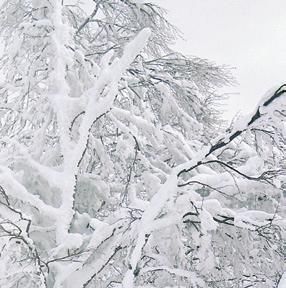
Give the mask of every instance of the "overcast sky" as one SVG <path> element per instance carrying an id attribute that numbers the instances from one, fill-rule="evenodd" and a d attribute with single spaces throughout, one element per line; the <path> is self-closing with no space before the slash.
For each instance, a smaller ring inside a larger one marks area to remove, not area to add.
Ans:
<path id="1" fill-rule="evenodd" d="M 225 64 L 232 67 L 236 67 L 234 74 L 239 84 L 237 87 L 229 88 L 228 92 L 240 92 L 231 96 L 226 115 L 229 119 L 240 109 L 246 114 L 252 112 L 260 98 L 270 89 L 286 81 L 286 0 L 172 0 L 152 0 L 168 10 L 168 17 L 184 34 L 185 41 L 178 41 L 176 48 L 189 55 L 194 55 L 214 61 L 218 64 Z"/>

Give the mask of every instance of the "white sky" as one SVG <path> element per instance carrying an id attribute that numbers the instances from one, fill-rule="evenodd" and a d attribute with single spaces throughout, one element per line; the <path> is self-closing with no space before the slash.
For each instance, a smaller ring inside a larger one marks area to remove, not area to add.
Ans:
<path id="1" fill-rule="evenodd" d="M 233 94 L 228 101 L 226 116 L 231 119 L 240 109 L 244 114 L 252 112 L 260 98 L 270 89 L 286 81 L 286 0 L 164 0 L 154 0 L 152 1 L 169 10 L 168 19 L 183 32 L 185 41 L 179 41 L 176 45 L 176 49 L 188 55 L 193 55 L 211 60 L 219 64 L 225 64 L 232 67 L 236 67 L 234 74 L 239 84 L 238 86 L 229 88 L 227 92 L 239 92 L 239 94 Z"/>

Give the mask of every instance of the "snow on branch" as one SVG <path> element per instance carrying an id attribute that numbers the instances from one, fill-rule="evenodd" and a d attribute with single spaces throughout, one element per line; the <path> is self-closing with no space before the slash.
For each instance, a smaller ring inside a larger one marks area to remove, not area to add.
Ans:
<path id="1" fill-rule="evenodd" d="M 178 171 L 178 177 L 185 173 L 190 171 L 202 164 L 202 160 L 210 155 L 219 149 L 224 147 L 230 143 L 253 125 L 256 121 L 260 119 L 267 114 L 271 112 L 271 104 L 274 104 L 275 100 L 279 99 L 280 97 L 284 97 L 286 94 L 286 83 L 277 89 L 274 94 L 269 97 L 260 105 L 258 107 L 256 111 L 250 120 L 246 120 L 245 123 L 240 126 L 233 131 L 231 133 L 227 132 L 225 137 L 219 139 L 216 144 L 212 145 L 211 148 L 207 149 L 206 153 L 199 157 L 201 160 L 196 161 L 198 162 L 191 161 L 192 164 L 185 163 L 179 167 L 175 167 Z M 263 110 L 263 112 L 260 111 Z"/>

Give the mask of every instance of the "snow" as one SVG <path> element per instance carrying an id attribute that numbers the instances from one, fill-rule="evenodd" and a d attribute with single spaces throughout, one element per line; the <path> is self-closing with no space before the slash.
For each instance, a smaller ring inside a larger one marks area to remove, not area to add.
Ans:
<path id="1" fill-rule="evenodd" d="M 274 220 L 274 215 L 272 214 L 267 213 L 263 211 L 255 211 L 247 210 L 245 211 L 239 212 L 235 214 L 234 221 L 234 225 L 238 227 L 244 228 L 252 230 L 255 230 L 257 226 L 263 226 L 269 224 L 270 221 Z"/>
<path id="2" fill-rule="evenodd" d="M 176 192 L 177 188 L 177 179 L 176 174 L 173 173 L 161 187 L 157 193 L 153 196 L 150 202 L 150 206 L 145 210 L 143 214 L 140 222 L 139 231 L 140 231 L 136 242 L 136 245 L 131 255 L 130 260 L 130 266 L 132 268 L 128 270 L 125 275 L 122 282 L 123 288 L 130 288 L 134 287 L 134 271 L 136 268 L 137 264 L 141 258 L 142 250 L 144 246 L 146 239 L 146 234 L 150 233 L 152 229 L 152 223 L 159 214 L 166 203 L 169 199 L 173 197 Z"/>
<path id="3" fill-rule="evenodd" d="M 203 206 L 204 210 L 205 210 L 213 216 L 215 216 L 219 214 L 220 213 L 222 213 L 223 209 L 220 202 L 216 199 L 206 199 L 200 203 L 202 204 L 198 203 L 198 206 Z"/>
<path id="4" fill-rule="evenodd" d="M 200 212 L 201 228 L 203 233 L 206 233 L 208 231 L 216 230 L 218 226 L 218 224 L 214 221 L 212 216 L 206 209 L 202 209 L 201 214 Z"/>
<path id="5" fill-rule="evenodd" d="M 26 188 L 19 182 L 16 179 L 13 175 L 13 173 L 10 169 L 6 167 L 0 166 L 0 181 L 1 185 L 4 189 L 8 195 L 12 196 L 15 198 L 30 204 L 31 206 L 36 208 L 44 214 L 54 219 L 58 218 L 58 210 L 53 207 L 46 204 L 38 197 L 28 192 Z"/>
<path id="6" fill-rule="evenodd" d="M 58 0 L 32 1 L 43 12 L 35 10 L 24 16 L 31 22 L 17 23 L 24 10 L 16 9 L 17 19 L 8 18 L 14 25 L 12 39 L 17 38 L 3 62 L 8 71 L 0 90 L 4 112 L 0 109 L 1 154 L 0 159 L 0 245 L 1 251 L 0 268 L 0 286 L 6 285 L 1 275 L 6 273 L 5 265 L 24 265 L 29 268 L 16 268 L 12 275 L 34 271 L 44 286 L 44 275 L 48 277 L 48 286 L 60 288 L 85 288 L 89 283 L 104 287 L 111 276 L 120 282 L 120 288 L 143 287 L 149 274 L 154 278 L 153 287 L 208 287 L 202 279 L 211 280 L 235 276 L 240 282 L 247 270 L 254 275 L 277 275 L 285 268 L 278 252 L 285 237 L 285 207 L 281 190 L 284 186 L 285 178 L 281 169 L 278 175 L 270 174 L 269 182 L 250 180 L 237 171 L 256 177 L 268 170 L 279 169 L 284 165 L 283 120 L 274 110 L 285 108 L 285 98 L 277 99 L 267 107 L 261 102 L 259 108 L 261 119 L 248 127 L 251 116 L 237 120 L 229 130 L 210 141 L 208 117 L 202 109 L 208 95 L 201 95 L 192 89 L 201 84 L 187 78 L 178 71 L 167 71 L 174 64 L 187 70 L 196 68 L 194 64 L 182 60 L 172 63 L 160 63 L 160 45 L 169 34 L 163 31 L 164 26 L 170 28 L 147 1 L 130 1 L 100 2 L 100 9 L 107 9 L 87 25 L 85 33 L 74 35 L 80 16 L 76 13 L 77 2 L 64 8 Z M 260 127 L 264 129 L 268 122 L 276 138 L 255 136 L 250 128 Z M 123 29 L 113 29 L 113 23 L 125 16 L 134 18 L 135 23 Z M 21 229 L 21 249 L 13 241 L 14 223 Z M 215 66 L 205 67 L 199 63 L 203 72 L 191 71 L 195 74 L 217 73 Z M 223 153 L 210 153 L 217 143 L 225 144 Z M 97 20 L 112 21 L 98 32 Z M 229 143 L 233 134 L 246 131 L 239 140 Z M 33 32 L 44 32 L 44 46 L 41 37 L 32 37 Z M 97 54 L 97 44 L 108 49 Z M 192 112 L 182 106 L 190 100 Z M 113 41 L 120 46 L 107 52 Z M 157 64 L 150 68 L 148 56 Z M 25 67 L 21 81 L 15 80 Z M 150 77 L 159 72 L 162 80 Z M 218 159 L 234 169 L 216 163 Z M 23 247 L 29 252 L 29 257 L 20 251 Z M 277 280 L 267 279 L 270 287 Z M 11 9 L 17 4 L 6 1 Z M 278 288 L 285 283 L 283 274 Z M 148 51 L 153 45 L 158 51 Z M 83 39 L 88 34 L 93 40 Z M 16 282 L 7 284 L 14 288 Z M 274 244 L 265 246 L 264 241 Z M 164 59 L 174 61 L 171 56 Z"/>
<path id="7" fill-rule="evenodd" d="M 58 239 L 64 243 L 72 245 L 72 241 L 65 241 L 66 238 L 69 237 L 67 231 L 73 215 L 72 204 L 73 206 L 73 197 L 75 182 L 75 176 L 77 173 L 78 165 L 88 140 L 90 128 L 95 120 L 101 115 L 109 111 L 118 92 L 117 83 L 125 71 L 130 65 L 146 44 L 150 35 L 150 31 L 147 27 L 139 33 L 131 42 L 127 44 L 120 59 L 116 58 L 112 63 L 104 68 L 95 85 L 82 95 L 81 98 L 88 98 L 88 103 L 82 121 L 79 128 L 79 138 L 77 143 L 73 143 L 68 137 L 70 124 L 68 113 L 69 111 L 62 109 L 62 107 L 69 107 L 70 99 L 62 96 L 67 94 L 67 89 L 63 88 L 60 89 L 60 94 L 49 96 L 58 100 L 52 100 L 52 103 L 55 107 L 59 118 L 62 138 L 62 151 L 64 155 L 64 170 L 63 172 L 65 180 L 60 182 L 62 190 L 62 196 L 63 202 L 60 209 L 62 213 L 63 218 L 61 218 L 57 226 Z M 63 75 L 63 67 L 58 66 L 58 74 Z M 59 81 L 59 75 L 53 76 Z M 102 92 L 103 96 L 99 96 Z M 79 245 L 74 243 L 74 246 Z"/>
<path id="8" fill-rule="evenodd" d="M 170 273 L 170 274 L 174 274 L 179 276 L 188 278 L 190 284 L 194 285 L 194 287 L 205 285 L 204 281 L 197 276 L 196 273 L 181 269 L 175 268 L 171 268 L 167 266 L 155 266 L 157 267 L 153 267 L 143 268 L 141 271 L 142 274 L 153 271 L 160 270 L 166 271 Z"/>

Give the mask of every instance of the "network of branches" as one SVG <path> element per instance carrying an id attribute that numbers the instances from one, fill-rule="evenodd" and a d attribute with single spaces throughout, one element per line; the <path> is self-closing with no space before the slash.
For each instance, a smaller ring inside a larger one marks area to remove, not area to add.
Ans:
<path id="1" fill-rule="evenodd" d="M 218 89 L 233 83 L 227 68 L 196 57 L 188 57 L 170 49 L 178 34 L 177 29 L 165 19 L 165 10 L 147 1 L 125 0 L 95 0 L 91 1 L 61 0 L 4 0 L 1 9 L 0 37 L 5 45 L 1 56 L 0 108 L 0 287 L 39 288 L 139 287 L 144 288 L 186 287 L 200 288 L 247 287 L 264 288 L 279 287 L 285 269 L 286 245 L 285 237 L 286 141 L 286 86 L 282 85 L 269 92 L 261 101 L 252 115 L 234 120 L 230 127 L 224 130 L 225 124 L 218 104 L 223 100 Z"/>

